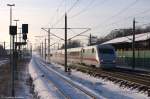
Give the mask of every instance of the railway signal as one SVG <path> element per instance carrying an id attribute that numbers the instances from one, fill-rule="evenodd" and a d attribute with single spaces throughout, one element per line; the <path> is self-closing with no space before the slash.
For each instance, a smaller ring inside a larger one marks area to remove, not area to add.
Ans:
<path id="1" fill-rule="evenodd" d="M 17 33 L 17 26 L 9 26 L 9 31 L 10 35 L 16 35 Z"/>
<path id="2" fill-rule="evenodd" d="M 22 24 L 22 32 L 23 34 L 27 34 L 28 32 L 28 24 Z"/>
<path id="3" fill-rule="evenodd" d="M 23 38 L 26 42 L 27 38 L 28 28 L 28 24 L 22 24 L 22 30 Z"/>

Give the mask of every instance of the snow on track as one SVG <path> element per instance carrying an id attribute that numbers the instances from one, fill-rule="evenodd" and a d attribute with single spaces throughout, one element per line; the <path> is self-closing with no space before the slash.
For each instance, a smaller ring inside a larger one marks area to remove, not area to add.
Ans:
<path id="1" fill-rule="evenodd" d="M 42 63 L 42 61 L 38 61 L 40 65 L 39 66 L 41 70 L 45 72 L 50 80 L 59 86 L 60 89 L 68 96 L 72 99 L 89 99 L 93 98 L 102 99 L 106 99 L 100 95 L 97 94 L 90 90 L 90 89 L 80 85 L 80 84 L 74 81 L 73 81 L 69 78 L 63 75 L 51 68 L 46 65 L 47 64 Z"/>
<path id="2" fill-rule="evenodd" d="M 29 65 L 29 72 L 33 80 L 33 84 L 35 85 L 35 90 L 34 90 L 37 95 L 38 93 L 38 96 L 42 99 L 65 99 L 63 98 L 59 98 L 62 97 L 57 91 L 55 87 L 52 83 L 48 82 L 46 78 L 45 80 L 45 77 L 42 77 L 43 73 L 37 68 L 37 64 L 35 63 L 34 59 L 32 59 Z"/>
<path id="3" fill-rule="evenodd" d="M 108 99 L 150 99 L 146 94 L 138 92 L 136 89 L 132 89 L 124 88 L 119 87 L 119 85 L 113 83 L 113 82 L 105 80 L 106 79 L 102 79 L 97 77 L 93 77 L 87 74 L 80 72 L 81 71 L 72 70 L 72 72 L 70 78 L 75 80 L 81 84 L 89 88 L 99 94 L 107 98 Z M 60 65 L 56 64 L 55 65 L 54 63 L 52 68 L 56 69 L 58 71 L 63 73 L 64 67 Z"/>
<path id="4" fill-rule="evenodd" d="M 75 93 L 77 92 L 81 93 L 79 90 L 75 89 L 72 91 L 73 90 L 69 87 L 65 87 L 70 85 L 67 84 L 66 86 L 66 84 L 62 79 L 57 76 L 59 75 L 63 76 L 61 77 L 68 80 L 72 82 L 78 86 L 84 89 L 90 91 L 93 95 L 93 93 L 98 96 L 101 96 L 97 99 L 105 99 L 103 98 L 112 99 L 150 99 L 148 96 L 143 93 L 141 93 L 133 89 L 122 88 L 110 81 L 107 81 L 103 79 L 95 77 L 93 77 L 87 74 L 79 72 L 80 71 L 72 70 L 72 71 L 71 75 L 68 75 L 68 74 L 64 72 L 64 70 L 63 66 L 56 64 L 46 64 L 44 60 L 43 60 L 39 57 L 35 57 L 37 58 L 33 58 L 37 61 L 38 66 L 36 66 L 37 69 L 45 75 L 46 81 L 43 80 L 44 83 L 51 82 L 49 83 L 53 83 L 53 86 L 57 86 L 59 89 L 57 90 L 60 90 L 67 95 L 72 99 L 84 99 L 81 97 L 80 96 L 82 95 L 80 94 Z M 63 99 L 62 96 L 60 97 L 57 95 L 59 99 Z M 85 94 L 83 93 L 82 93 L 83 96 Z M 46 88 L 51 88 L 49 87 L 48 87 Z M 52 92 L 48 93 L 51 94 L 51 93 Z M 89 97 L 85 97 L 87 98 L 89 98 Z M 48 83 L 47 85 L 49 85 Z M 54 94 L 56 94 L 55 92 Z M 73 97 L 70 97 L 71 96 Z"/>

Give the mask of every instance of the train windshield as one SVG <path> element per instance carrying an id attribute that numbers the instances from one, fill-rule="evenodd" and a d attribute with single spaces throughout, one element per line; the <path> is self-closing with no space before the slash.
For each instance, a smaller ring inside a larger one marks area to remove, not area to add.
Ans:
<path id="1" fill-rule="evenodd" d="M 100 53 L 105 54 L 114 54 L 114 50 L 112 49 L 105 48 L 101 48 L 99 49 Z"/>

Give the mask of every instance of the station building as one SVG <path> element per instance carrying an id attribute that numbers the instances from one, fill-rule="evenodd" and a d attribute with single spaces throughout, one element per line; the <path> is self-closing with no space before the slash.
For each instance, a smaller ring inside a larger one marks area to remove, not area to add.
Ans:
<path id="1" fill-rule="evenodd" d="M 115 47 L 117 55 L 117 64 L 121 66 L 124 65 L 122 66 L 132 67 L 133 64 L 132 63 L 133 58 L 132 45 L 133 35 L 128 35 L 130 36 L 121 37 L 110 40 L 103 43 L 104 44 L 110 44 Z M 135 37 L 135 65 L 137 68 L 148 69 L 150 70 L 150 32 L 146 32 L 148 33 L 136 34 Z"/>

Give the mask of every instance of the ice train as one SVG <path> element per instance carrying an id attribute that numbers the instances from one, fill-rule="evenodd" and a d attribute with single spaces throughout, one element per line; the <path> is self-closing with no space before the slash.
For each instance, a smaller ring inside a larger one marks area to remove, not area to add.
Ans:
<path id="1" fill-rule="evenodd" d="M 100 68 L 106 69 L 113 68 L 116 66 L 116 53 L 114 47 L 110 45 L 95 45 L 93 46 L 82 47 L 74 48 L 67 49 L 67 54 L 68 60 L 67 60 L 69 64 L 73 64 L 80 63 L 91 66 L 94 66 Z M 52 53 L 51 57 L 52 61 L 57 62 L 55 63 L 60 63 L 64 64 L 64 58 L 65 52 L 64 54 L 64 49 L 62 50 L 56 50 Z"/>

